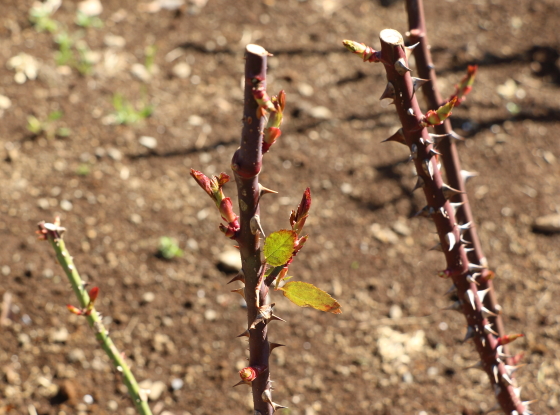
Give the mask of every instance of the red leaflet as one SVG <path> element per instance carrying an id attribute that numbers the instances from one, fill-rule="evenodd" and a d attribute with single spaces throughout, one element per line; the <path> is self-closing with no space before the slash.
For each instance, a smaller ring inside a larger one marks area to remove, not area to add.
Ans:
<path id="1" fill-rule="evenodd" d="M 524 337 L 524 334 L 511 334 L 509 335 L 505 335 L 501 337 L 500 336 L 497 340 L 498 345 L 504 345 L 508 344 L 521 337 Z"/>
<path id="2" fill-rule="evenodd" d="M 94 303 L 99 293 L 99 288 L 97 287 L 93 287 L 89 292 L 90 303 Z"/>
<path id="3" fill-rule="evenodd" d="M 82 310 L 77 308 L 72 305 L 67 305 L 67 309 L 72 313 L 76 315 L 82 315 L 85 313 Z"/>

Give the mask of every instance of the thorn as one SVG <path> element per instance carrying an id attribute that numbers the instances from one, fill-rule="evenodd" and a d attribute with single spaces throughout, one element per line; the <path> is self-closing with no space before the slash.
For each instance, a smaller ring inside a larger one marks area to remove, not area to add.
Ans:
<path id="1" fill-rule="evenodd" d="M 233 279 L 232 279 L 226 284 L 229 284 L 235 281 L 240 281 L 244 283 L 245 283 L 245 276 L 243 270 L 240 270 Z"/>
<path id="2" fill-rule="evenodd" d="M 422 187 L 424 187 L 425 181 L 424 183 L 424 179 L 420 176 L 419 177 L 418 175 L 417 180 L 415 187 L 412 189 L 412 193 L 413 192 L 418 189 Z"/>
<path id="3" fill-rule="evenodd" d="M 511 334 L 502 336 L 497 339 L 498 345 L 505 345 L 510 343 L 517 339 L 517 338 L 524 337 L 524 334 L 520 334 Z"/>
<path id="4" fill-rule="evenodd" d="M 517 398 L 520 399 L 520 395 L 521 393 L 522 387 L 516 387 L 518 388 L 513 388 L 513 391 Z"/>
<path id="5" fill-rule="evenodd" d="M 278 347 L 283 347 L 286 345 L 282 344 L 269 342 L 269 345 L 270 355 L 274 349 Z"/>
<path id="6" fill-rule="evenodd" d="M 503 352 L 503 347 L 504 346 L 500 345 L 496 347 L 496 351 L 499 357 L 502 358 L 509 358 L 513 356 L 509 355 L 508 355 Z"/>
<path id="7" fill-rule="evenodd" d="M 259 182 L 260 195 L 262 198 L 262 195 L 267 194 L 278 194 L 278 192 L 265 187 L 261 184 Z"/>
<path id="8" fill-rule="evenodd" d="M 271 314 L 271 316 L 270 320 L 276 320 L 284 322 L 285 322 L 287 321 L 273 314 Z"/>
<path id="9" fill-rule="evenodd" d="M 479 175 L 477 172 L 470 172 L 465 170 L 461 170 L 460 174 L 463 181 L 463 183 L 465 183 L 466 184 L 468 180 Z"/>
<path id="10" fill-rule="evenodd" d="M 462 312 L 461 307 L 462 309 L 462 303 L 459 299 L 458 301 L 456 301 L 449 306 L 442 309 L 442 310 L 449 311 L 453 311 Z"/>
<path id="11" fill-rule="evenodd" d="M 430 158 L 423 160 L 422 165 L 422 167 L 426 175 L 430 175 L 429 176 L 433 181 L 433 166 Z"/>
<path id="12" fill-rule="evenodd" d="M 250 334 L 249 330 L 247 330 L 241 334 L 235 337 L 250 337 Z"/>
<path id="13" fill-rule="evenodd" d="M 461 234 L 462 233 L 466 230 L 471 229 L 473 226 L 472 222 L 468 222 L 468 223 L 460 225 L 457 225 L 457 226 L 460 230 Z"/>
<path id="14" fill-rule="evenodd" d="M 477 264 L 470 263 L 469 262 L 468 267 L 469 272 L 476 271 L 481 271 L 486 268 L 482 266 Z"/>
<path id="15" fill-rule="evenodd" d="M 243 297 L 245 300 L 245 296 L 244 287 L 240 287 L 242 288 L 239 288 L 235 290 L 231 290 L 231 292 L 236 293 L 237 293 Z"/>
<path id="16" fill-rule="evenodd" d="M 444 207 L 443 206 L 439 208 L 439 211 L 444 218 L 449 219 L 449 217 L 448 213 Z"/>
<path id="17" fill-rule="evenodd" d="M 495 383 L 497 384 L 494 384 L 494 390 L 495 396 L 497 396 L 501 393 L 501 389 L 499 385 L 499 384 Z"/>
<path id="18" fill-rule="evenodd" d="M 262 228 L 260 221 L 260 216 L 256 214 L 250 219 L 250 229 L 252 234 L 254 235 L 258 232 L 260 232 L 264 239 L 265 238 L 266 238 L 265 234 Z"/>
<path id="19" fill-rule="evenodd" d="M 273 402 L 270 389 L 265 389 L 262 394 L 261 397 L 263 401 L 269 403 L 273 408 L 273 413 L 277 411 L 276 410 L 280 409 L 284 409 L 288 408 Z"/>
<path id="20" fill-rule="evenodd" d="M 430 206 L 425 206 L 425 207 L 414 215 L 414 217 L 420 216 L 424 217 L 428 217 L 428 218 L 435 213 L 435 210 Z"/>
<path id="21" fill-rule="evenodd" d="M 507 373 L 510 376 L 518 370 L 523 367 L 527 365 L 525 364 L 521 364 L 519 365 L 512 366 L 510 365 L 506 365 L 504 366 Z"/>
<path id="22" fill-rule="evenodd" d="M 483 290 L 476 291 L 481 303 L 483 303 L 485 297 L 490 290 L 490 288 Z"/>
<path id="23" fill-rule="evenodd" d="M 464 251 L 467 253 L 472 252 L 476 249 L 472 248 L 464 248 Z M 468 277 L 467 278 L 468 280 Z"/>
<path id="24" fill-rule="evenodd" d="M 398 131 L 388 138 L 382 141 L 382 143 L 385 142 L 394 141 L 402 144 L 406 144 L 405 138 L 404 135 L 403 130 L 401 127 Z"/>
<path id="25" fill-rule="evenodd" d="M 492 334 L 496 336 L 500 335 L 490 327 L 493 325 L 489 324 L 488 324 L 484 326 L 484 331 L 488 334 Z"/>
<path id="26" fill-rule="evenodd" d="M 476 311 L 476 306 L 474 296 L 474 294 L 471 289 L 467 289 L 465 293 L 465 299 L 468 299 L 474 311 L 475 309 Z"/>
<path id="27" fill-rule="evenodd" d="M 454 235 L 453 232 L 450 232 L 445 235 L 445 239 L 447 244 L 449 248 L 448 251 L 451 251 L 455 245 L 456 240 Z"/>
<path id="28" fill-rule="evenodd" d="M 393 99 L 393 101 L 396 97 L 394 85 L 390 82 L 388 82 L 384 91 L 381 97 L 380 96 L 380 100 L 387 99 Z"/>
<path id="29" fill-rule="evenodd" d="M 414 110 L 411 108 L 410 107 L 407 111 L 407 114 L 411 116 L 415 116 Z"/>
<path id="30" fill-rule="evenodd" d="M 399 58 L 394 64 L 395 69 L 399 75 L 404 76 L 407 72 L 411 72 L 411 69 L 407 67 L 405 63 L 404 58 Z"/>
<path id="31" fill-rule="evenodd" d="M 458 141 L 464 141 L 465 139 L 454 131 L 453 130 L 449 133 L 450 135 L 450 137 Z"/>
<path id="32" fill-rule="evenodd" d="M 468 325 L 467 332 L 463 341 L 463 343 L 469 340 L 474 337 L 475 333 L 475 331 L 473 327 Z"/>
<path id="33" fill-rule="evenodd" d="M 465 368 L 466 369 L 475 369 L 484 370 L 483 362 L 481 361 L 479 361 L 474 364 Z"/>
<path id="34" fill-rule="evenodd" d="M 507 373 L 502 373 L 501 375 L 505 382 L 506 381 L 509 385 L 513 386 L 513 382 L 509 375 L 505 374 Z"/>
<path id="35" fill-rule="evenodd" d="M 446 291 L 447 292 L 443 294 L 445 295 L 449 295 L 455 292 L 456 290 L 457 292 L 457 286 L 456 288 L 455 284 L 452 284 L 450 288 Z"/>
<path id="36" fill-rule="evenodd" d="M 450 203 L 450 204 L 454 211 L 454 215 L 457 212 L 458 208 L 462 206 L 465 203 L 463 202 L 460 202 L 456 203 Z"/>
<path id="37" fill-rule="evenodd" d="M 416 144 L 412 144 L 411 149 L 411 156 L 410 154 L 411 159 L 416 159 L 418 155 L 418 148 Z"/>
<path id="38" fill-rule="evenodd" d="M 480 273 L 475 273 L 471 275 L 467 275 L 466 279 L 469 283 L 473 283 L 477 285 L 479 285 L 479 284 L 476 280 L 477 276 L 480 276 Z M 466 252 L 466 249 L 465 250 Z"/>
<path id="39" fill-rule="evenodd" d="M 441 155 L 443 154 L 439 152 L 433 147 L 431 147 L 428 152 L 429 156 L 432 157 L 436 155 Z M 439 165 L 438 168 L 440 169 Z"/>
<path id="40" fill-rule="evenodd" d="M 499 373 L 497 364 L 492 366 L 492 370 L 494 377 L 495 383 L 497 383 L 499 382 L 498 375 Z"/>
<path id="41" fill-rule="evenodd" d="M 421 86 L 430 81 L 429 79 L 424 79 L 420 78 L 412 77 L 413 87 L 413 91 L 416 92 Z"/>
<path id="42" fill-rule="evenodd" d="M 494 313 L 485 307 L 482 307 L 481 311 L 483 316 L 483 318 L 496 317 L 497 317 L 497 314 Z"/>
<path id="43" fill-rule="evenodd" d="M 234 385 L 232 386 L 235 387 L 239 385 L 245 384 L 249 386 L 253 385 L 251 381 L 244 381 L 242 380 L 240 381 Z"/>
<path id="44" fill-rule="evenodd" d="M 436 251 L 443 252 L 442 246 L 440 242 L 439 242 L 431 248 L 430 247 L 429 251 Z"/>
<path id="45" fill-rule="evenodd" d="M 429 135 L 432 140 L 433 140 L 434 146 L 436 146 L 436 147 L 446 138 L 450 137 L 450 134 L 446 133 L 447 134 L 434 134 L 430 133 Z"/>
<path id="46" fill-rule="evenodd" d="M 461 191 L 456 189 L 455 189 L 444 183 L 442 185 L 442 191 L 444 196 L 446 200 L 448 200 L 454 196 L 465 193 Z"/>
<path id="47" fill-rule="evenodd" d="M 409 58 L 413 51 L 420 43 L 421 42 L 417 42 L 416 44 L 409 46 L 405 46 L 405 52 L 407 59 Z"/>

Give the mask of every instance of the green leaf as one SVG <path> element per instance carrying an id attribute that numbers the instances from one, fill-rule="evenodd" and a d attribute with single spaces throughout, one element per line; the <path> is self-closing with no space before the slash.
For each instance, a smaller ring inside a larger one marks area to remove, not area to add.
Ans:
<path id="1" fill-rule="evenodd" d="M 295 304 L 301 307 L 311 307 L 321 311 L 330 312 L 334 314 L 341 314 L 342 312 L 340 304 L 327 293 L 311 284 L 299 281 L 287 282 L 280 290 L 282 290 L 285 297 L 286 297 Z"/>
<path id="2" fill-rule="evenodd" d="M 271 234 L 266 238 L 264 246 L 264 253 L 266 262 L 273 267 L 284 265 L 292 256 L 297 235 L 294 231 L 288 230 L 281 230 Z"/>

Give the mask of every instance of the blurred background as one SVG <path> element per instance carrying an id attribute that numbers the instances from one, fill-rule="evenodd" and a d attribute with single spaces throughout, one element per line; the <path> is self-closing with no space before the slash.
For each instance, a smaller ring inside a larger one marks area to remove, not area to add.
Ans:
<path id="1" fill-rule="evenodd" d="M 306 229 L 310 239 L 289 270 L 295 279 L 317 284 L 339 300 L 344 314 L 333 315 L 296 307 L 274 292 L 277 314 L 288 322 L 272 322 L 269 339 L 287 345 L 272 352 L 271 367 L 275 401 L 290 408 L 281 414 L 483 414 L 494 405 L 494 396 L 484 372 L 464 369 L 479 360 L 471 343 L 462 344 L 466 320 L 457 313 L 439 311 L 451 303 L 444 294 L 450 285 L 436 276 L 445 264 L 441 253 L 427 251 L 436 243 L 435 229 L 427 219 L 410 218 L 426 204 L 419 192 L 411 194 L 415 179 L 405 146 L 381 142 L 399 128 L 395 110 L 378 102 L 386 84 L 382 66 L 365 63 L 342 48 L 341 40 L 352 39 L 378 48 L 381 29 L 408 30 L 403 0 L 258 0 L 53 1 L 41 2 L 5 0 L 0 18 L 0 251 L 0 293 L 2 300 L 0 347 L 0 414 L 134 414 L 122 383 L 82 318 L 69 314 L 65 305 L 77 303 L 49 245 L 36 239 L 36 223 L 60 215 L 68 247 L 83 278 L 101 289 L 97 304 L 118 348 L 125 353 L 140 384 L 150 390 L 152 412 L 163 415 L 252 414 L 250 388 L 238 386 L 238 370 L 246 366 L 246 340 L 235 337 L 246 328 L 245 306 L 227 283 L 240 266 L 232 243 L 218 232 L 219 216 L 212 202 L 188 175 L 191 167 L 210 175 L 226 171 L 240 138 L 245 45 L 256 42 L 275 55 L 269 59 L 268 93 L 286 90 L 287 104 L 282 136 L 266 156 L 260 182 L 280 194 L 265 196 L 260 209 L 265 233 L 288 227 L 289 212 L 296 207 L 306 186 L 311 188 L 313 203 Z M 557 414 L 560 370 L 560 307 L 554 299 L 559 294 L 560 118 L 559 8 L 556 0 L 427 1 L 425 5 L 429 38 L 443 96 L 450 95 L 470 64 L 480 65 L 473 91 L 452 116 L 454 129 L 467 140 L 458 146 L 464 169 L 481 173 L 467 185 L 476 223 L 495 282 L 508 332 L 527 336 L 513 344 L 514 352 L 524 352 L 526 367 L 516 373 L 524 401 L 535 399 L 534 413 Z M 226 195 L 235 199 L 235 185 L 227 184 Z"/>

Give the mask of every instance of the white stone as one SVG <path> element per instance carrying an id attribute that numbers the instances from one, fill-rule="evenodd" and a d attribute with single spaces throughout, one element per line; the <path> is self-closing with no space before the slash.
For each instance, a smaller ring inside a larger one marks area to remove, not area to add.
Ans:
<path id="1" fill-rule="evenodd" d="M 184 79 L 188 78 L 190 76 L 191 72 L 191 68 L 189 64 L 185 62 L 180 62 L 173 66 L 172 71 L 173 75 L 179 78 Z"/>
<path id="2" fill-rule="evenodd" d="M 103 7 L 100 0 L 86 0 L 78 3 L 78 11 L 86 15 L 87 16 L 92 17 L 100 15 L 103 11 Z"/>
<path id="3" fill-rule="evenodd" d="M 148 136 L 141 136 L 139 139 L 139 143 L 143 146 L 150 149 L 155 149 L 157 146 L 157 142 L 156 138 Z"/>
<path id="4" fill-rule="evenodd" d="M 221 253 L 218 257 L 218 265 L 227 270 L 235 272 L 240 270 L 242 266 L 241 259 L 239 251 L 230 249 Z"/>

